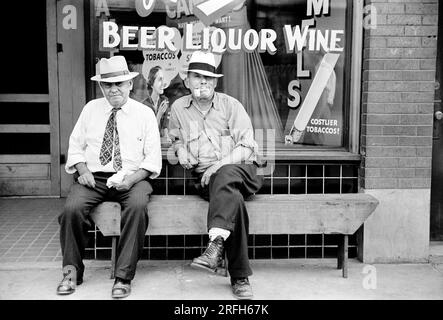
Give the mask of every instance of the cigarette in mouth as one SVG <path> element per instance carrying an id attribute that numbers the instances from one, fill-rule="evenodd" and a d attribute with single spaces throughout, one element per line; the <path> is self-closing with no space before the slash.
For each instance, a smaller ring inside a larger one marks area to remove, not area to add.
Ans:
<path id="1" fill-rule="evenodd" d="M 195 89 L 194 90 L 194 96 L 198 98 L 200 97 L 201 93 L 199 88 Z"/>

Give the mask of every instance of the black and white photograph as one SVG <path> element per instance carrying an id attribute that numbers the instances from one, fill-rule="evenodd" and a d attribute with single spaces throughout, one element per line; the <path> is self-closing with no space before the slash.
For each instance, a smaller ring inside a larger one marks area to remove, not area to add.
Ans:
<path id="1" fill-rule="evenodd" d="M 19 1 L 5 0 L 0 4 L 3 78 L 0 89 L 0 300 L 61 302 L 72 301 L 138 301 L 156 309 L 160 319 L 247 318 L 273 319 L 294 301 L 443 300 L 443 62 L 443 2 L 436 0 L 47 0 Z"/>

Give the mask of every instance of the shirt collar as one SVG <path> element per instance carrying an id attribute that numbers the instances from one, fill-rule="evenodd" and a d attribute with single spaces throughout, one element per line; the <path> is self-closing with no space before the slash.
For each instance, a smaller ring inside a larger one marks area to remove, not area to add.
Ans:
<path id="1" fill-rule="evenodd" d="M 218 111 L 220 107 L 219 104 L 220 104 L 219 99 L 219 94 L 216 92 L 214 92 L 214 97 L 213 95 L 212 103 L 211 107 Z M 192 94 L 188 96 L 190 97 L 189 98 L 188 101 L 185 105 L 186 108 L 189 108 L 194 100 Z"/>
<path id="2" fill-rule="evenodd" d="M 121 111 L 125 113 L 128 113 L 129 111 L 131 98 L 128 97 L 128 99 L 126 103 L 121 107 Z M 106 114 L 111 113 L 111 112 L 113 108 L 108 101 L 104 98 L 106 103 L 105 108 L 105 112 Z"/>

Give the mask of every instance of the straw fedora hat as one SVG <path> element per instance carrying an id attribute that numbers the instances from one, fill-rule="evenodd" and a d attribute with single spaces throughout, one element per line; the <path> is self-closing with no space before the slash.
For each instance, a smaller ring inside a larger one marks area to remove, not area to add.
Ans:
<path id="1" fill-rule="evenodd" d="M 216 71 L 216 64 L 214 54 L 210 52 L 196 51 L 191 55 L 188 68 L 188 72 L 193 72 L 201 74 L 205 76 L 214 77 L 218 78 L 223 76 L 223 74 L 219 74 L 215 73 Z"/>
<path id="2" fill-rule="evenodd" d="M 110 59 L 104 58 L 100 59 L 96 66 L 96 75 L 90 78 L 94 81 L 105 82 L 120 82 L 124 81 L 129 80 L 138 76 L 139 72 L 131 72 L 129 71 L 125 57 L 120 55 L 109 58 Z"/>

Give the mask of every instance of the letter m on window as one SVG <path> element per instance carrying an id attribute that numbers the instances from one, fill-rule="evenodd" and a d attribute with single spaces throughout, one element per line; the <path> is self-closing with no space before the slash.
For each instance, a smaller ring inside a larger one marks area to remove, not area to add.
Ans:
<path id="1" fill-rule="evenodd" d="M 323 9 L 323 14 L 327 14 L 329 13 L 329 9 L 330 1 L 328 0 L 308 0 L 307 3 L 307 16 L 312 16 L 312 9 L 314 9 L 314 14 L 315 16 L 319 16 Z"/>

